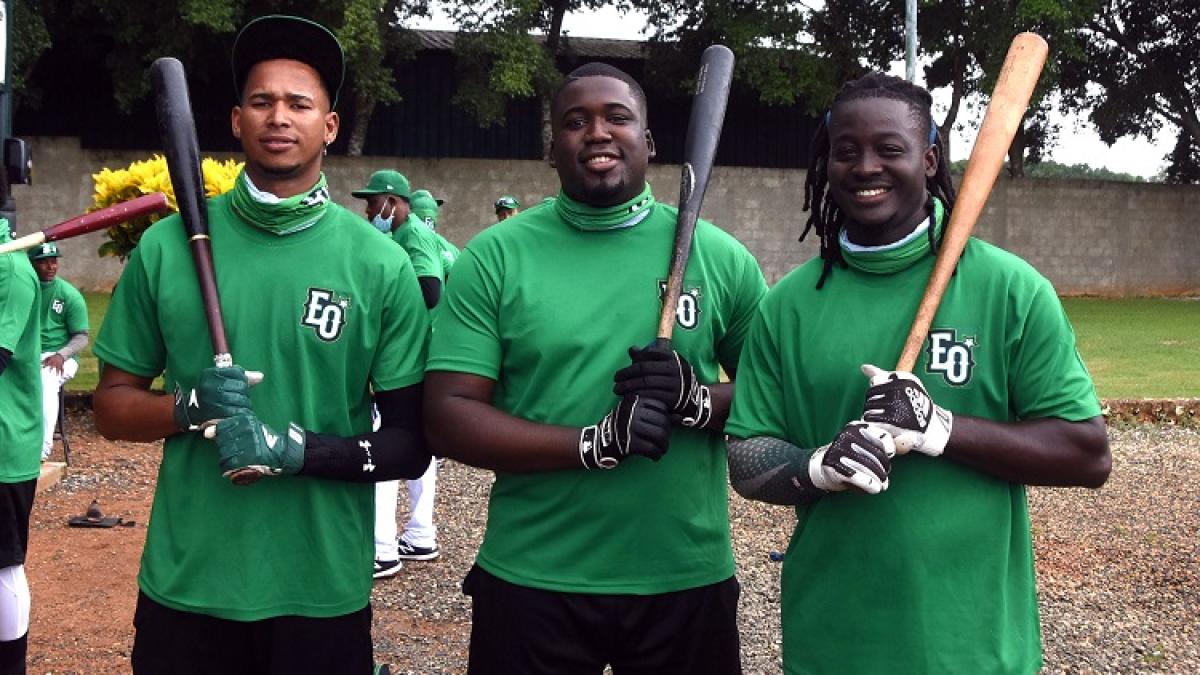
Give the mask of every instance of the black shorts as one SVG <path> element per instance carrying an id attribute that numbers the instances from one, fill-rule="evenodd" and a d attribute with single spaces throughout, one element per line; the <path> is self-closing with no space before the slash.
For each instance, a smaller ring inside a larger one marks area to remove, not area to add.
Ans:
<path id="1" fill-rule="evenodd" d="M 133 673 L 140 675 L 369 675 L 373 672 L 370 606 L 351 614 L 329 618 L 285 616 L 250 622 L 234 621 L 167 608 L 139 592 L 134 620 L 135 634 L 131 663 Z"/>
<path id="2" fill-rule="evenodd" d="M 17 483 L 0 483 L 0 568 L 23 564 L 27 554 L 30 516 L 36 490 L 37 478 Z"/>
<path id="3" fill-rule="evenodd" d="M 649 596 L 580 594 L 548 591 L 511 584 L 474 565 L 463 583 L 463 591 L 473 600 L 469 675 L 598 675 L 610 664 L 614 675 L 739 675 L 741 671 L 736 613 L 740 587 L 735 577 L 704 587 Z"/>

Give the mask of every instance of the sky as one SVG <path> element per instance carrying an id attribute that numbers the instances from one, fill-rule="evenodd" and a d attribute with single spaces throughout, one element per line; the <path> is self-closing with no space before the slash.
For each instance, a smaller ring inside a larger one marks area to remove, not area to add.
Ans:
<path id="1" fill-rule="evenodd" d="M 1104 145 L 1085 118 L 1054 113 L 1051 118 L 1060 124 L 1059 142 L 1049 154 L 1049 159 L 1066 165 L 1079 164 L 1152 178 L 1165 169 L 1167 156 L 1173 149 L 1178 132 L 1168 123 L 1153 142 L 1140 138 L 1123 138 L 1111 146 Z M 563 31 L 570 36 L 637 40 L 647 38 L 642 32 L 645 21 L 644 16 L 634 13 L 623 15 L 609 5 L 598 10 L 570 13 L 564 19 Z M 974 118 L 964 105 L 960 110 L 957 127 L 952 138 L 951 161 L 968 158 L 978 122 L 984 111 L 979 105 Z M 408 27 L 416 29 L 454 30 L 454 24 L 435 6 L 434 17 L 413 22 Z M 950 96 L 947 91 L 935 92 L 934 117 L 943 120 Z M 892 66 L 892 74 L 904 76 L 904 66 L 901 60 Z"/>

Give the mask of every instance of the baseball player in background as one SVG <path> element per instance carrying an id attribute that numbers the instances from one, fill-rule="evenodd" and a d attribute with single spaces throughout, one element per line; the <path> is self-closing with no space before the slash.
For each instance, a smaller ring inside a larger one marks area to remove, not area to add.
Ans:
<path id="1" fill-rule="evenodd" d="M 890 372 L 873 365 L 895 362 L 932 268 L 955 194 L 925 89 L 899 78 L 872 73 L 844 85 L 817 130 L 806 187 L 807 226 L 820 235 L 820 256 L 795 269 L 770 290 L 747 338 L 728 422 L 730 475 L 734 489 L 747 498 L 796 507 L 798 522 L 782 566 L 783 661 L 785 673 L 1036 673 L 1042 664 L 1029 518 L 1024 485 L 1100 486 L 1112 466 L 1103 420 L 1092 382 L 1076 350 L 1073 331 L 1050 283 L 1023 260 L 974 238 L 963 253 L 913 373 Z"/>
<path id="2" fill-rule="evenodd" d="M 362 219 L 331 201 L 321 166 L 326 147 L 338 136 L 337 96 L 345 72 L 341 45 L 325 27 L 299 17 L 271 16 L 253 20 L 237 35 L 232 56 L 236 98 L 230 124 L 245 153 L 245 168 L 231 192 L 208 200 L 212 250 L 229 342 L 239 366 L 214 368 L 203 306 L 183 228 L 177 215 L 160 220 L 148 229 L 126 264 L 94 349 L 104 366 L 94 402 L 97 428 L 110 439 L 165 442 L 141 568 L 131 663 L 134 674 L 266 673 L 280 675 L 373 672 L 369 578 L 363 573 L 373 556 L 371 524 L 375 481 L 418 477 L 429 464 L 419 418 L 429 317 L 408 257 Z M 160 372 L 171 395 L 152 392 L 149 386 Z M 266 375 L 252 390 L 243 365 Z M 379 407 L 381 429 L 371 431 L 372 400 Z M 215 423 L 215 441 L 200 433 Z"/>
<path id="3" fill-rule="evenodd" d="M 48 458 L 52 450 L 54 430 L 59 412 L 59 393 L 64 384 L 75 376 L 79 365 L 75 356 L 87 346 L 89 339 L 89 323 L 86 303 L 81 293 L 73 286 L 58 275 L 60 252 L 53 242 L 43 244 L 29 251 L 29 257 L 40 281 L 41 291 L 41 349 L 43 409 L 43 441 L 41 453 L 42 462 Z"/>
<path id="4" fill-rule="evenodd" d="M 38 279 L 25 252 L 0 253 L 0 675 L 24 674 L 31 601 L 24 565 L 28 544 L 29 520 L 40 470 L 40 452 L 42 433 L 40 356 L 41 334 Z M 9 220 L 0 217 L 0 243 L 11 241 Z"/>
<path id="5" fill-rule="evenodd" d="M 549 158 L 562 184 L 559 195 L 489 228 L 469 242 L 454 269 L 444 305 L 435 313 L 425 404 L 428 437 L 437 454 L 495 471 L 484 540 L 463 589 L 473 600 L 469 674 L 601 674 L 609 664 L 615 673 L 741 673 L 736 609 L 739 592 L 731 545 L 722 431 L 733 387 L 719 383 L 720 368 L 735 374 L 745 332 L 767 285 L 753 256 L 731 236 L 702 220 L 697 226 L 671 349 L 644 347 L 654 339 L 678 211 L 656 200 L 644 176 L 656 149 L 648 127 L 645 95 L 635 79 L 610 65 L 587 64 L 570 73 L 551 100 L 552 146 Z"/>

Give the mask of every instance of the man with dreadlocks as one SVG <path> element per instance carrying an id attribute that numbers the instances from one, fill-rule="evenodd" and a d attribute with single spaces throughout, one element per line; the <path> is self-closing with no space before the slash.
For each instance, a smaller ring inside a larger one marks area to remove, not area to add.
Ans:
<path id="1" fill-rule="evenodd" d="M 954 193 L 926 90 L 894 77 L 871 74 L 843 86 L 815 136 L 806 189 L 807 226 L 821 237 L 820 255 L 783 278 L 765 298 L 742 353 L 732 413 L 726 425 L 732 486 L 746 498 L 797 507 L 798 522 L 782 571 L 783 659 L 786 673 L 1034 673 L 1041 665 L 1039 628 L 1025 485 L 1101 486 L 1112 463 L 1094 386 L 1076 351 L 1073 332 L 1050 283 L 1019 258 L 974 238 L 968 243 L 913 374 L 884 371 L 870 364 L 894 362 L 933 265 Z"/>

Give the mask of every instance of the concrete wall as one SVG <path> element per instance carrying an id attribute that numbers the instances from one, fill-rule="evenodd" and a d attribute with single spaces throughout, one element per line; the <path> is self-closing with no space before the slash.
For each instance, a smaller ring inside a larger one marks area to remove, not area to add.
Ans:
<path id="1" fill-rule="evenodd" d="M 1200 186 L 1173 186 L 1092 181 L 999 180 L 975 234 L 1022 256 L 1050 278 L 1063 294 L 1135 295 L 1200 294 Z M 440 232 L 460 245 L 494 220 L 492 204 L 499 194 L 514 193 L 526 206 L 558 191 L 554 171 L 539 161 L 452 160 L 330 157 L 325 167 L 334 200 L 357 211 L 363 204 L 349 195 L 377 168 L 396 167 L 413 180 L 415 187 L 428 187 L 447 202 L 442 208 Z M 815 238 L 797 243 L 807 213 L 802 212 L 804 171 L 717 166 L 705 200 L 703 216 L 735 234 L 757 257 L 770 283 L 817 252 Z M 77 215 L 92 203 L 92 174 L 104 167 L 117 168 L 153 154 L 83 151 L 74 138 L 34 138 L 35 185 L 14 187 L 20 232 L 24 233 Z M 94 255 L 104 238 L 101 232 L 63 242 L 62 275 L 84 289 L 110 289 L 122 269 L 117 260 Z M 659 199 L 672 203 L 678 200 L 679 167 L 654 164 L 648 175 Z"/>

